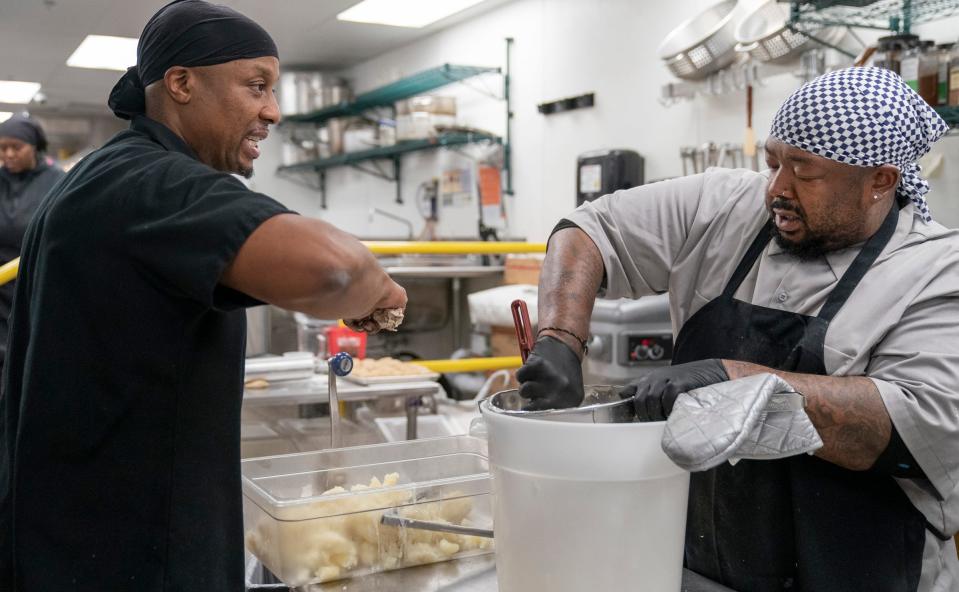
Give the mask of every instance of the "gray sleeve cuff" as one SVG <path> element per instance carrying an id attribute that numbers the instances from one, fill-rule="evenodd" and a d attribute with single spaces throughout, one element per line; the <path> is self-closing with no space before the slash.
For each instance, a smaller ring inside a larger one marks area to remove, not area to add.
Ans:
<path id="1" fill-rule="evenodd" d="M 588 202 L 568 215 L 567 221 L 581 230 L 591 239 L 601 254 L 604 267 L 604 281 L 597 295 L 603 298 L 636 298 L 657 293 L 650 288 L 643 290 L 636 290 L 630 285 L 621 255 L 621 249 L 617 250 L 607 233 L 611 230 L 604 224 L 602 215 L 593 209 L 593 202 Z"/>
<path id="2" fill-rule="evenodd" d="M 869 377 L 876 385 L 891 420 L 906 446 L 925 473 L 930 482 L 942 499 L 946 498 L 956 487 L 956 482 L 947 465 L 923 435 L 908 403 L 909 397 L 899 386 L 883 380 Z"/>
<path id="3" fill-rule="evenodd" d="M 550 239 L 558 231 L 563 229 L 574 228 L 582 230 L 577 224 L 563 217 L 554 227 L 550 234 Z M 607 273 L 604 265 L 603 275 L 601 281 L 600 287 L 597 293 L 601 296 L 605 293 L 607 286 Z M 548 239 L 547 240 L 547 251 L 548 249 Z"/>

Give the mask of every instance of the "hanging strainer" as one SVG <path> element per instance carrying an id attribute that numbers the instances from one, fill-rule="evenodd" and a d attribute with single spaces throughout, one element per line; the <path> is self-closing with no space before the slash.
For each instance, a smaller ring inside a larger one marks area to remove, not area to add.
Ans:
<path id="1" fill-rule="evenodd" d="M 736 10 L 737 0 L 722 0 L 708 8 L 696 16 L 682 23 L 666 36 L 656 52 L 663 61 L 675 76 L 688 79 L 700 79 L 730 64 L 736 59 L 735 42 Z"/>
<path id="2" fill-rule="evenodd" d="M 767 0 L 758 5 L 743 18 L 735 29 L 736 51 L 748 53 L 752 58 L 764 62 L 787 61 L 805 49 L 809 39 L 807 35 L 789 29 L 786 25 L 789 18 L 790 6 L 786 3 L 781 3 L 774 0 Z M 818 27 L 808 31 L 811 35 L 821 38 L 828 35 L 830 43 L 838 42 L 835 38 L 837 31 L 840 36 L 845 32 L 841 29 Z"/>

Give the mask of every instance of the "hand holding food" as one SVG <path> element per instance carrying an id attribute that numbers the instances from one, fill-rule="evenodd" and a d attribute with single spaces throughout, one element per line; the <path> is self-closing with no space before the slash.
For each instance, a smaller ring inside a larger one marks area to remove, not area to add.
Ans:
<path id="1" fill-rule="evenodd" d="M 344 324 L 351 329 L 355 331 L 360 331 L 368 333 L 375 333 L 381 330 L 396 331 L 403 320 L 404 316 L 404 308 L 391 308 L 389 309 L 379 309 L 375 310 L 369 315 L 361 319 L 349 320 L 344 320 Z"/>

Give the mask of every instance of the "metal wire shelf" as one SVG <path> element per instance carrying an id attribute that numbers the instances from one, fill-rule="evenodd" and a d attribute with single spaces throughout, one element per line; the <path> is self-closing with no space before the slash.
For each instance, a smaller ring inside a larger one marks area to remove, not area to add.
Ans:
<path id="1" fill-rule="evenodd" d="M 493 135 L 475 132 L 445 132 L 434 138 L 426 139 L 401 141 L 392 146 L 378 147 L 360 151 L 346 153 L 333 156 L 280 167 L 277 169 L 279 173 L 292 172 L 317 171 L 337 166 L 352 165 L 362 162 L 375 159 L 386 159 L 402 154 L 416 151 L 476 143 L 502 143 L 502 139 Z"/>
<path id="2" fill-rule="evenodd" d="M 308 174 L 318 173 L 318 184 L 310 187 L 319 191 L 321 195 L 321 208 L 326 209 L 326 171 L 332 167 L 349 166 L 366 173 L 394 183 L 396 187 L 396 202 L 402 203 L 400 178 L 401 174 L 400 155 L 439 148 L 447 148 L 471 144 L 490 144 L 505 145 L 501 137 L 486 133 L 467 131 L 449 131 L 432 138 L 402 141 L 390 146 L 377 147 L 279 167 L 277 171 L 278 175 L 294 178 Z M 392 164 L 391 170 L 384 169 L 380 164 L 385 160 Z M 363 165 L 368 162 L 370 166 Z"/>
<path id="3" fill-rule="evenodd" d="M 395 102 L 423 94 L 453 83 L 464 83 L 468 79 L 485 74 L 501 74 L 503 79 L 503 91 L 501 95 L 473 87 L 478 91 L 505 103 L 506 119 L 505 134 L 502 138 L 491 134 L 465 129 L 444 131 L 434 138 L 400 142 L 392 146 L 376 147 L 360 151 L 278 167 L 277 173 L 321 193 L 321 207 L 326 209 L 326 170 L 334 167 L 347 166 L 395 183 L 396 189 L 396 202 L 402 204 L 401 177 L 401 158 L 403 154 L 441 147 L 454 147 L 469 144 L 495 144 L 502 147 L 502 170 L 505 181 L 503 193 L 513 196 L 511 131 L 513 115 L 511 97 L 511 77 L 510 72 L 512 37 L 506 37 L 506 68 L 445 64 L 419 72 L 359 95 L 352 100 L 332 105 L 312 112 L 285 116 L 281 123 L 321 126 L 333 118 L 355 116 L 361 116 L 374 109 L 389 108 L 395 117 Z M 385 169 L 382 162 L 392 163 L 392 172 Z M 315 174 L 316 182 L 311 181 Z"/>
<path id="4" fill-rule="evenodd" d="M 791 0 L 791 8 L 790 25 L 801 31 L 807 31 L 823 26 L 841 26 L 867 28 L 892 31 L 898 33 L 910 33 L 913 26 L 952 16 L 959 15 L 959 0 L 879 0 L 866 6 L 855 6 L 835 5 L 822 8 L 817 7 L 822 3 L 795 0 Z"/>
<path id="5" fill-rule="evenodd" d="M 353 101 L 338 103 L 310 113 L 291 115 L 284 117 L 284 123 L 308 123 L 321 124 L 332 118 L 338 117 L 358 115 L 367 110 L 378 107 L 390 107 L 397 101 L 424 94 L 449 84 L 462 81 L 485 73 L 500 73 L 501 69 L 497 67 L 487 67 L 445 64 L 426 70 L 359 95 Z"/>

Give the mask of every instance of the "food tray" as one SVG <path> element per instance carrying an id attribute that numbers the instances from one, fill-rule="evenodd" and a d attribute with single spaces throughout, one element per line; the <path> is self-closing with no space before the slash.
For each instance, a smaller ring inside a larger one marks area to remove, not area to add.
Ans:
<path id="1" fill-rule="evenodd" d="M 370 377 L 368 376 L 355 376 L 351 374 L 343 377 L 346 380 L 364 386 L 398 383 L 407 383 L 427 381 L 435 381 L 439 379 L 440 373 L 431 372 L 431 373 L 411 375 L 381 376 Z"/>

